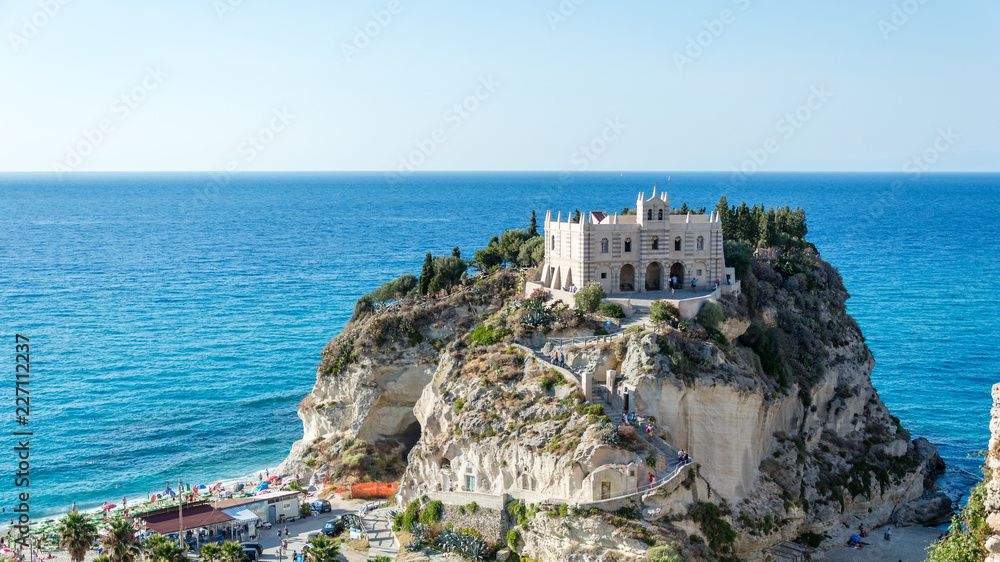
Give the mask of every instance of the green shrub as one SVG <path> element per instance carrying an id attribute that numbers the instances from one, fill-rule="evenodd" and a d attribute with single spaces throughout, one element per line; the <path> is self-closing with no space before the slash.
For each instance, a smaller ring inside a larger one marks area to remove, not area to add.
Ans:
<path id="1" fill-rule="evenodd" d="M 426 524 L 430 524 L 438 522 L 441 520 L 443 513 L 443 502 L 435 500 L 427 503 L 421 512 L 419 518 L 420 522 Z"/>
<path id="2" fill-rule="evenodd" d="M 728 522 L 723 519 L 720 508 L 716 504 L 708 502 L 697 502 L 689 506 L 688 512 L 692 519 L 699 524 L 708 541 L 709 547 L 718 555 L 723 556 L 732 554 L 736 533 Z"/>
<path id="3" fill-rule="evenodd" d="M 507 533 L 507 544 L 510 549 L 516 549 L 521 539 L 519 531 L 516 529 L 510 529 Z"/>
<path id="4" fill-rule="evenodd" d="M 487 346 L 502 342 L 507 337 L 514 333 L 504 326 L 496 327 L 482 324 L 474 329 L 468 336 L 471 343 L 475 346 Z"/>
<path id="5" fill-rule="evenodd" d="M 982 481 L 973 489 L 966 506 L 953 518 L 949 533 L 946 537 L 928 547 L 928 560 L 935 562 L 971 562 L 984 560 L 988 554 L 985 548 L 985 542 L 992 532 L 986 521 L 986 510 L 984 504 L 986 497 L 986 482 Z"/>
<path id="6" fill-rule="evenodd" d="M 673 320 L 678 320 L 680 316 L 679 310 L 673 305 L 662 300 L 657 300 L 650 304 L 650 313 L 651 311 L 650 321 L 656 324 L 664 323 Z"/>
<path id="7" fill-rule="evenodd" d="M 419 517 L 420 513 L 419 504 L 417 501 L 412 501 L 407 507 L 403 515 L 401 528 L 405 532 L 410 532 L 413 523 L 419 521 Z"/>
<path id="8" fill-rule="evenodd" d="M 703 303 L 702 307 L 697 316 L 698 321 L 704 326 L 714 328 L 726 318 L 722 307 L 717 301 L 708 300 Z"/>
<path id="9" fill-rule="evenodd" d="M 601 336 L 606 335 L 609 333 L 603 328 L 596 328 L 594 332 L 594 336 Z"/>
<path id="10" fill-rule="evenodd" d="M 646 555 L 650 562 L 681 562 L 685 560 L 681 552 L 673 545 L 659 545 L 648 548 Z"/>
<path id="11" fill-rule="evenodd" d="M 602 285 L 598 282 L 592 281 L 575 293 L 575 302 L 577 307 L 590 312 L 595 311 L 607 295 Z"/>
<path id="12" fill-rule="evenodd" d="M 598 313 L 603 316 L 613 318 L 624 318 L 625 316 L 624 312 L 620 304 L 616 303 L 602 302 L 597 308 Z"/>

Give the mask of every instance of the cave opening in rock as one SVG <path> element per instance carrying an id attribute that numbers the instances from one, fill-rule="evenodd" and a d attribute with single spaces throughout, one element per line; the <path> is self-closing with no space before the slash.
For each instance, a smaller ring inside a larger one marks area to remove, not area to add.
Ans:
<path id="1" fill-rule="evenodd" d="M 398 436 L 397 440 L 405 446 L 404 458 L 409 454 L 410 450 L 414 447 L 421 437 L 421 428 L 418 421 L 415 420 L 408 425 L 402 433 Z"/>

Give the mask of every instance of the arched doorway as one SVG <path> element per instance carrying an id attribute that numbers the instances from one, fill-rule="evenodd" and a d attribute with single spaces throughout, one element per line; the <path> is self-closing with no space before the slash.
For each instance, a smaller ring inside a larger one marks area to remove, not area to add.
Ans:
<path id="1" fill-rule="evenodd" d="M 684 265 L 678 262 L 672 265 L 670 270 L 670 274 L 671 278 L 676 277 L 676 280 L 678 288 L 682 288 L 684 285 Z"/>
<path id="2" fill-rule="evenodd" d="M 622 267 L 620 274 L 620 283 L 619 288 L 621 292 L 631 292 L 635 291 L 635 269 L 631 264 L 627 264 Z"/>
<path id="3" fill-rule="evenodd" d="M 647 268 L 645 280 L 645 287 L 646 291 L 661 291 L 661 268 L 659 263 L 653 261 Z"/>

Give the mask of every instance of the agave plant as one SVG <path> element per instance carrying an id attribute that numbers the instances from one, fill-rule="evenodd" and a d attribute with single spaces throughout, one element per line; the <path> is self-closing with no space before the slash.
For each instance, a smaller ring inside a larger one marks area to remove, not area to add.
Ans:
<path id="1" fill-rule="evenodd" d="M 454 552 L 468 559 L 477 561 L 484 559 L 485 544 L 482 539 L 473 535 L 459 532 L 452 529 L 447 529 L 438 536 L 437 543 L 438 547 L 445 551 Z"/>

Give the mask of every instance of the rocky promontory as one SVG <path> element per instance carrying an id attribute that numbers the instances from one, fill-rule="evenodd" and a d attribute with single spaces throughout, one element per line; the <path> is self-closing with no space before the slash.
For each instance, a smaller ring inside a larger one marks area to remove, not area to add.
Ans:
<path id="1" fill-rule="evenodd" d="M 842 544 L 857 526 L 935 523 L 950 516 L 950 502 L 933 493 L 931 476 L 942 468 L 933 444 L 914 440 L 884 406 L 869 379 L 875 361 L 856 322 L 844 310 L 848 294 L 837 271 L 809 248 L 778 250 L 758 249 L 741 279 L 742 291 L 713 300 L 713 313 L 686 320 L 675 318 L 654 325 L 641 307 L 623 321 L 623 329 L 598 340 L 564 338 L 593 335 L 603 319 L 536 294 L 524 294 L 524 284 L 538 276 L 537 270 L 508 268 L 464 279 L 424 296 L 415 296 L 407 283 L 389 299 L 360 306 L 350 324 L 324 348 L 314 389 L 298 406 L 305 429 L 280 471 L 300 474 L 314 487 L 368 480 L 400 480 L 400 507 L 440 498 L 457 506 L 480 497 L 500 501 L 503 527 L 517 532 L 513 553 L 538 560 L 644 560 L 673 553 L 695 560 L 724 559 L 763 560 L 768 549 L 787 540 L 805 551 Z M 619 426 L 625 392 L 641 426 Z M 566 367 L 549 363 L 552 338 L 560 338 Z M 693 463 L 678 467 L 677 450 L 689 452 Z M 650 475 L 657 487 L 641 491 Z"/>

